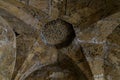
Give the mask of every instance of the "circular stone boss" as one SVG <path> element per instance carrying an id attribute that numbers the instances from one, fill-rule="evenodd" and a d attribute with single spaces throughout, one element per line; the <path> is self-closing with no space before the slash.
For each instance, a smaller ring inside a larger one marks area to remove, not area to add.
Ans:
<path id="1" fill-rule="evenodd" d="M 51 21 L 46 24 L 45 25 L 42 29 L 41 35 L 42 37 L 42 41 L 43 39 L 44 43 L 51 45 L 58 45 L 66 42 L 70 40 L 71 39 L 74 32 L 72 25 L 72 24 L 69 23 L 60 19 L 56 19 L 56 20 Z"/>

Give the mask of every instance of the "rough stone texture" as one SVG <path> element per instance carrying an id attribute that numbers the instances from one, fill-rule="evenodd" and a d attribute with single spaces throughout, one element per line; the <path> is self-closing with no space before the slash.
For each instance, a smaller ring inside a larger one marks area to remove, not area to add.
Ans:
<path id="1" fill-rule="evenodd" d="M 16 55 L 16 40 L 15 35 L 13 31 L 5 20 L 1 17 L 0 18 L 0 80 L 10 80 L 12 76 L 14 70 Z"/>
<path id="2" fill-rule="evenodd" d="M 120 78 L 120 26 L 117 26 L 113 31 L 107 38 L 108 40 L 108 46 L 107 44 L 108 48 L 109 51 L 108 52 L 107 58 L 105 62 L 105 68 L 106 78 L 107 80 L 112 79 L 119 80 Z"/>
<path id="3" fill-rule="evenodd" d="M 104 74 L 105 76 L 104 72 L 104 68 L 103 66 L 104 64 L 104 59 L 103 61 L 104 57 L 103 58 L 104 54 L 104 49 L 103 45 L 99 44 L 91 44 L 87 43 L 89 44 L 82 44 L 82 47 L 84 47 L 84 52 L 87 60 L 89 64 L 93 75 L 95 80 L 97 80 L 97 78 L 100 78 L 100 80 L 104 80 Z"/>
<path id="4" fill-rule="evenodd" d="M 46 66 L 34 72 L 29 76 L 25 79 L 28 80 L 32 80 L 34 76 L 34 79 L 38 80 L 79 80 L 79 76 L 77 75 L 79 75 L 76 70 L 78 69 L 72 67 L 74 67 L 74 66 L 67 56 L 63 55 L 64 56 L 66 57 L 62 57 L 59 62 L 49 65 Z M 69 76 L 69 79 L 68 78 Z"/>
<path id="5" fill-rule="evenodd" d="M 0 0 L 0 58 L 0 80 L 120 80 L 120 22 L 120 0 Z"/>
<path id="6" fill-rule="evenodd" d="M 42 29 L 41 31 L 41 35 L 42 39 L 43 40 L 45 44 L 52 45 L 59 47 L 63 47 L 69 44 L 70 42 L 71 44 L 71 39 L 72 41 L 75 36 L 75 32 L 74 32 L 72 24 L 66 22 L 60 19 L 56 19 L 58 20 L 54 20 L 50 22 L 49 22 L 46 24 L 45 25 Z"/>

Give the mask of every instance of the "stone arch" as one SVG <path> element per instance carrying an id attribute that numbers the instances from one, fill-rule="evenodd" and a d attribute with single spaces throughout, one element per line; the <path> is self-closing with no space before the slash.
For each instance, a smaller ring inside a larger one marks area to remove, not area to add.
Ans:
<path id="1" fill-rule="evenodd" d="M 5 79 L 6 80 L 10 80 L 12 76 L 14 70 L 16 58 L 16 39 L 15 35 L 13 31 L 10 27 L 8 23 L 1 17 L 0 18 L 0 64 L 1 62 L 0 67 L 0 78 L 1 80 Z"/>
<path id="2" fill-rule="evenodd" d="M 92 25 L 90 26 L 92 27 L 87 28 L 84 30 L 80 32 L 78 32 L 76 36 L 77 36 L 79 42 L 84 43 L 88 43 L 103 44 L 104 43 L 106 39 L 112 32 L 120 23 L 120 19 L 119 21 L 120 15 L 119 17 L 120 13 L 120 12 L 116 12 L 118 13 L 115 13 L 105 18 L 98 21 Z M 87 37 L 87 38 L 84 37 L 88 36 Z"/>

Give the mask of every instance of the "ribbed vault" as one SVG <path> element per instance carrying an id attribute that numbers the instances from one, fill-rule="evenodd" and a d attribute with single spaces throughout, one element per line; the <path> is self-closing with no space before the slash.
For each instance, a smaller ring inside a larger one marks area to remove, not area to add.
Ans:
<path id="1" fill-rule="evenodd" d="M 114 1 L 114 0 L 61 0 L 40 0 L 42 1 L 34 0 L 0 0 L 0 23 L 2 18 L 4 24 L 7 24 L 10 28 L 11 32 L 15 35 L 11 37 L 14 45 L 16 44 L 16 49 L 12 49 L 8 47 L 9 49 L 13 51 L 14 55 L 12 54 L 11 60 L 13 60 L 11 63 L 11 70 L 8 69 L 9 75 L 6 71 L 6 78 L 0 73 L 0 80 L 44 80 L 120 80 L 120 59 L 119 55 L 120 51 L 120 26 L 119 28 L 120 22 L 120 1 L 118 0 Z M 5 64 L 10 61 L 9 60 L 3 63 Z M 0 70 L 4 67 L 0 65 Z M 15 55 L 15 50 L 17 50 Z M 7 64 L 5 67 L 6 68 Z"/>

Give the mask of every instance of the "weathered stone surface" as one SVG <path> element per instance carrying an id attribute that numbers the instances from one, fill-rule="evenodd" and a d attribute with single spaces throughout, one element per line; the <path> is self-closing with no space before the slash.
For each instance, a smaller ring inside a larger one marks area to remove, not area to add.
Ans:
<path id="1" fill-rule="evenodd" d="M 27 80 L 31 80 L 34 76 L 34 79 L 39 80 L 79 80 L 79 77 L 81 77 L 77 75 L 79 75 L 76 70 L 77 70 L 72 63 L 73 62 L 70 62 L 69 58 L 65 57 L 63 59 L 63 56 L 61 60 L 60 58 L 60 61 L 54 64 L 48 65 L 34 72 L 25 79 Z M 67 61 L 67 65 L 66 63 Z"/>
<path id="2" fill-rule="evenodd" d="M 1 44 L 0 51 L 0 80 L 120 80 L 120 40 L 120 0 L 0 0 L 0 41 L 0 46 Z"/>
<path id="3" fill-rule="evenodd" d="M 91 27 L 86 28 L 86 29 L 79 32 L 78 32 L 76 36 L 78 37 L 78 41 L 84 43 L 90 43 L 101 44 L 105 43 L 106 39 L 107 39 L 108 35 L 110 35 L 115 28 L 120 24 L 120 15 L 119 17 L 120 13 L 119 11 L 118 13 L 116 13 L 112 15 L 107 17 L 108 18 L 103 19 L 92 25 L 91 26 Z"/>
<path id="4" fill-rule="evenodd" d="M 12 76 L 14 69 L 16 57 L 16 39 L 15 35 L 13 31 L 5 20 L 1 17 L 0 18 L 0 80 L 10 80 Z"/>
<path id="5" fill-rule="evenodd" d="M 60 50 L 60 52 L 65 54 L 71 58 L 74 62 L 80 69 L 87 78 L 89 80 L 93 80 L 93 76 L 91 71 L 90 68 L 90 67 L 86 59 L 82 50 L 82 48 L 79 43 L 78 43 L 76 39 L 69 45 L 69 46 Z"/>
<path id="6" fill-rule="evenodd" d="M 41 32 L 41 36 L 44 43 L 49 45 L 53 45 L 59 47 L 63 47 L 67 45 L 73 40 L 75 36 L 75 32 L 74 32 L 72 24 L 68 23 L 63 20 L 59 19 L 58 19 L 51 21 L 46 24 L 42 29 Z"/>
<path id="7" fill-rule="evenodd" d="M 90 66 L 90 68 L 94 77 L 94 80 L 96 80 L 100 78 L 102 80 L 104 80 L 104 66 L 103 68 L 104 62 L 104 56 L 103 58 L 104 54 L 104 46 L 101 44 L 88 44 L 90 43 L 86 44 L 85 43 L 81 44 L 84 49 L 83 50 L 86 58 Z"/>
<path id="8" fill-rule="evenodd" d="M 112 79 L 115 80 L 119 80 L 120 78 L 120 39 L 119 41 L 120 37 L 120 26 L 117 26 L 109 36 L 107 37 L 108 43 L 107 48 L 108 46 L 108 50 L 107 54 L 108 54 L 106 59 L 105 62 L 105 67 L 106 79 L 108 80 Z"/>
<path id="9" fill-rule="evenodd" d="M 107 59 L 105 61 L 105 67 L 104 65 L 105 68 L 106 80 L 112 80 L 110 79 L 115 80 L 119 80 L 120 78 L 120 71 L 119 73 L 120 69 L 120 47 L 113 44 L 109 44 L 108 47 L 109 45 L 109 49 Z"/>

